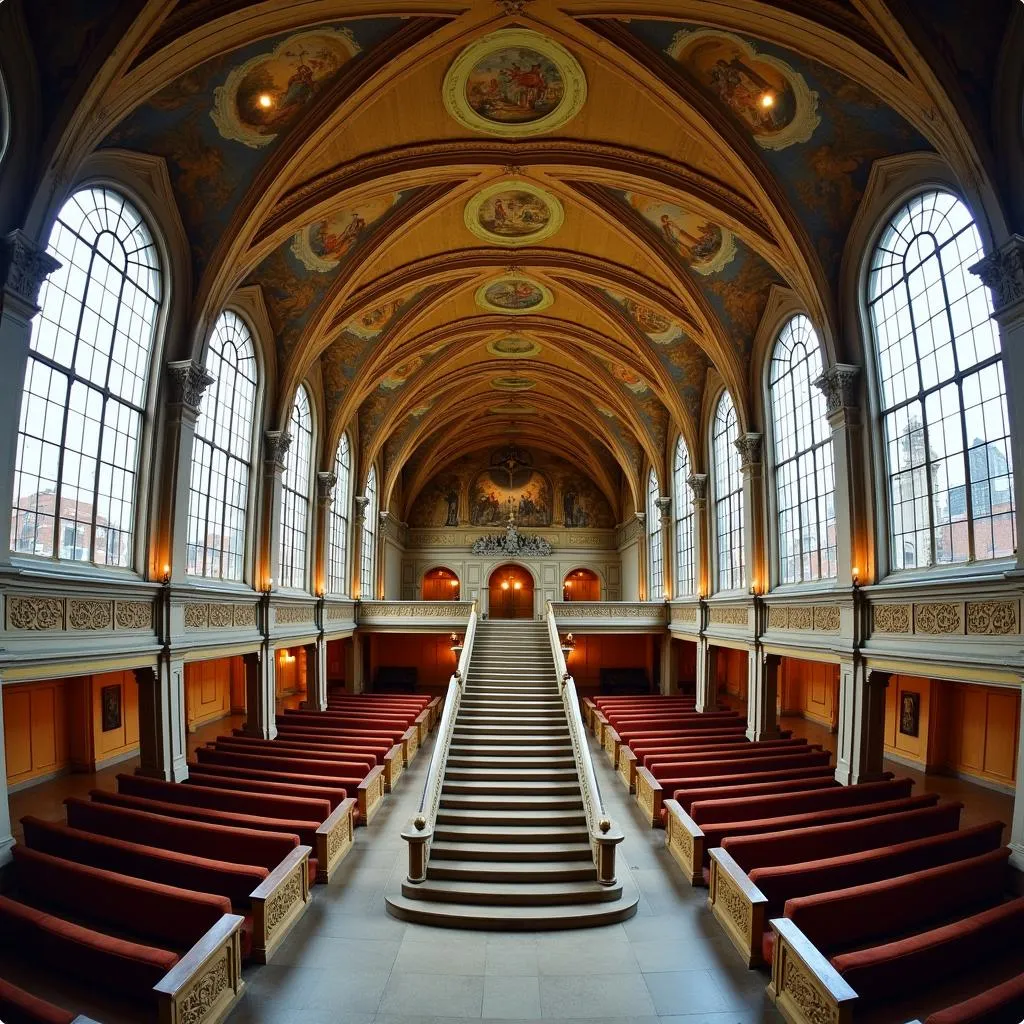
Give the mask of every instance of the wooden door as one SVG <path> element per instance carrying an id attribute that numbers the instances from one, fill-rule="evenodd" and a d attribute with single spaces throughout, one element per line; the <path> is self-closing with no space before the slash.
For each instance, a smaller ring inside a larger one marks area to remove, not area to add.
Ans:
<path id="1" fill-rule="evenodd" d="M 489 586 L 489 617 L 497 619 L 532 619 L 534 615 L 534 593 L 532 576 L 524 568 L 513 565 L 504 565 L 495 570 L 490 577 Z"/>

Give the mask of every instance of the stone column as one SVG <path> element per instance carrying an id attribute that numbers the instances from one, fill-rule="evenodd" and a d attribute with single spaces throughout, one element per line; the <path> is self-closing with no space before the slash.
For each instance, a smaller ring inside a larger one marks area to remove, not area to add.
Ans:
<path id="1" fill-rule="evenodd" d="M 325 711 L 327 707 L 327 656 L 326 641 L 324 637 L 320 635 L 315 642 L 304 646 L 306 661 L 306 699 L 302 706 L 307 710 Z"/>
<path id="2" fill-rule="evenodd" d="M 362 636 L 357 632 L 350 637 L 352 641 L 348 654 L 349 661 L 346 667 L 346 692 L 356 694 L 362 693 L 364 689 L 362 647 Z"/>
<path id="3" fill-rule="evenodd" d="M 330 511 L 334 498 L 334 490 L 337 483 L 337 475 L 333 472 L 318 472 L 316 478 L 316 498 L 315 539 L 312 577 L 314 593 L 320 595 L 327 593 L 330 562 Z"/>
<path id="4" fill-rule="evenodd" d="M 284 431 L 266 431 L 264 442 L 263 521 L 265 525 L 263 547 L 263 580 L 258 582 L 258 589 L 268 591 L 280 585 L 280 552 L 281 530 L 282 478 L 287 455 L 292 439 L 290 434 Z"/>
<path id="5" fill-rule="evenodd" d="M 365 520 L 370 499 L 366 496 L 355 496 L 353 500 L 352 533 L 351 541 L 352 559 L 352 594 L 357 595 L 360 600 L 373 600 L 374 594 L 362 594 L 361 570 Z"/>
<path id="6" fill-rule="evenodd" d="M 1014 466 L 1014 506 L 1019 515 L 1024 506 L 1024 236 L 1015 233 L 998 249 L 969 269 L 990 289 L 994 310 L 993 318 L 999 326 L 1006 391 L 1012 466 Z M 1024 546 L 1018 544 L 1016 574 L 1024 574 Z"/>
<path id="7" fill-rule="evenodd" d="M 187 777 L 187 735 L 185 717 L 184 660 L 165 651 L 159 655 L 156 669 L 149 667 L 134 670 L 138 686 L 140 757 L 139 775 L 178 782 Z"/>
<path id="8" fill-rule="evenodd" d="M 835 776 L 840 783 L 847 785 L 880 780 L 883 768 L 886 689 L 890 674 L 868 669 L 862 657 L 856 652 L 852 658 L 843 660 L 840 665 L 839 714 Z"/>
<path id="9" fill-rule="evenodd" d="M 246 693 L 246 718 L 243 729 L 246 735 L 269 739 L 276 738 L 276 673 L 274 653 L 268 642 L 264 641 L 259 651 L 244 654 Z"/>
<path id="10" fill-rule="evenodd" d="M 6 769 L 0 779 L 0 868 L 11 860 L 10 850 L 14 843 L 10 813 Z M 0 768 L 6 765 L 3 698 L 2 691 L 2 680 L 0 680 Z"/>
<path id="11" fill-rule="evenodd" d="M 650 599 L 657 601 L 664 600 L 667 594 L 675 596 L 674 587 L 674 567 L 673 563 L 674 547 L 672 533 L 672 498 L 668 496 L 661 496 L 656 501 L 661 531 L 663 584 L 663 593 L 650 595 Z"/>
<path id="12" fill-rule="evenodd" d="M 3 243 L 4 279 L 0 312 L 0 468 L 0 508 L 7 509 L 8 519 L 2 530 L 9 538 L 11 510 L 14 504 L 14 468 L 16 464 L 19 422 L 32 329 L 32 320 L 39 310 L 38 297 L 40 289 L 47 276 L 62 265 L 21 231 L 17 230 L 7 235 Z M 0 546 L 0 565 L 10 563 L 9 543 L 5 541 Z"/>
<path id="13" fill-rule="evenodd" d="M 637 539 L 636 546 L 637 572 L 637 596 L 648 600 L 652 599 L 648 589 L 649 585 L 648 561 L 649 557 L 646 517 L 646 512 L 635 512 L 634 519 Z"/>
<path id="14" fill-rule="evenodd" d="M 1016 784 L 1011 839 L 1009 844 L 1011 852 L 1011 864 L 1020 872 L 1024 873 L 1024 744 L 1019 737 L 1024 737 L 1024 701 L 1022 701 L 1018 731 L 1018 744 L 1016 770 Z"/>
<path id="15" fill-rule="evenodd" d="M 763 434 L 757 433 L 748 433 L 737 438 L 735 445 L 740 454 L 743 483 L 744 518 L 744 558 L 746 583 L 756 594 L 764 593 L 767 589 L 764 524 L 764 497 L 762 451 Z"/>
<path id="16" fill-rule="evenodd" d="M 708 622 L 708 606 L 702 599 L 698 610 L 700 635 L 697 645 L 696 660 L 696 711 L 702 713 L 715 710 L 717 706 L 717 648 L 712 645 L 705 634 Z"/>
<path id="17" fill-rule="evenodd" d="M 777 707 L 778 684 L 781 656 L 766 653 L 758 643 L 748 656 L 748 719 L 747 738 L 753 742 L 778 738 Z"/>
<path id="18" fill-rule="evenodd" d="M 857 386 L 860 368 L 847 364 L 838 364 L 827 369 L 814 383 L 825 395 L 826 411 L 832 434 L 835 474 L 834 504 L 837 553 L 837 584 L 847 588 L 853 584 L 853 568 L 858 568 L 858 583 L 870 582 L 875 574 L 869 553 L 871 530 L 864 484 L 863 468 L 865 464 L 864 434 Z"/>
<path id="19" fill-rule="evenodd" d="M 702 598 L 707 596 L 712 591 L 711 570 L 711 561 L 709 555 L 710 533 L 707 509 L 707 488 L 708 478 L 707 474 L 691 474 L 687 480 L 692 496 L 692 502 L 694 513 L 693 536 L 694 550 L 693 549 L 695 591 Z"/>
<path id="20" fill-rule="evenodd" d="M 676 645 L 670 633 L 666 631 L 662 638 L 660 657 L 660 691 L 662 695 L 674 695 L 678 693 L 678 659 Z"/>
<path id="21" fill-rule="evenodd" d="M 199 363 L 191 359 L 167 363 L 168 389 L 162 463 L 158 479 L 161 490 L 158 505 L 163 515 L 162 544 L 163 560 L 150 567 L 153 574 L 159 577 L 163 575 L 163 565 L 169 566 L 171 581 L 178 583 L 184 582 L 187 574 L 187 528 L 191 478 L 190 469 L 195 430 L 204 391 L 214 380 Z"/>

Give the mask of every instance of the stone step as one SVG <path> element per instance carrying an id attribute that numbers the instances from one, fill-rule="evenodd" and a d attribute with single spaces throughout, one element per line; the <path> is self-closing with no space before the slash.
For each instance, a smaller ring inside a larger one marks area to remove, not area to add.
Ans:
<path id="1" fill-rule="evenodd" d="M 447 879 L 483 882 L 515 882 L 522 883 L 580 881 L 594 879 L 597 872 L 591 859 L 576 862 L 509 860 L 498 861 L 454 860 L 432 857 L 427 868 L 427 878 L 432 879 Z"/>
<path id="2" fill-rule="evenodd" d="M 558 768 L 575 769 L 575 761 L 572 755 L 557 758 L 543 757 L 495 757 L 489 754 L 470 754 L 450 753 L 447 763 L 454 767 L 470 767 L 494 770 L 508 768 L 528 768 L 541 770 Z"/>
<path id="3" fill-rule="evenodd" d="M 490 863 L 511 860 L 518 862 L 542 862 L 547 864 L 584 862 L 589 869 L 593 869 L 593 852 L 589 841 L 566 842 L 539 841 L 527 843 L 486 844 L 456 840 L 446 841 L 435 838 L 430 845 L 430 864 L 442 861 L 469 862 L 483 862 Z"/>
<path id="4" fill-rule="evenodd" d="M 493 810 L 497 812 L 504 808 L 516 811 L 576 810 L 583 807 L 580 792 L 557 795 L 540 794 L 533 792 L 511 793 L 464 794 L 451 792 L 450 787 L 445 787 L 440 800 L 440 807 L 456 810 Z"/>
<path id="5" fill-rule="evenodd" d="M 533 907 L 572 904 L 605 903 L 619 899 L 621 891 L 618 886 L 600 886 L 596 880 L 527 883 L 516 881 L 501 882 L 469 880 L 430 879 L 418 884 L 404 882 L 402 888 L 403 894 L 410 899 L 489 906 L 510 906 Z"/>
<path id="6" fill-rule="evenodd" d="M 541 843 L 580 843 L 589 841 L 588 831 L 578 825 L 536 824 L 519 826 L 510 825 L 444 822 L 435 822 L 434 834 L 435 839 L 465 843 L 487 844 L 502 847 L 506 844 Z"/>
<path id="7" fill-rule="evenodd" d="M 570 795 L 577 799 L 580 795 L 579 782 L 574 773 L 572 778 L 564 781 L 530 780 L 510 781 L 449 778 L 446 774 L 442 794 L 476 794 L 509 795 L 513 796 L 524 795 L 550 796 L 561 795 Z"/>
<path id="8" fill-rule="evenodd" d="M 453 737 L 453 742 L 460 744 L 471 744 L 475 743 L 501 745 L 514 740 L 516 744 L 530 747 L 569 744 L 568 732 L 564 730 L 552 733 L 516 733 L 512 732 L 490 733 L 466 732 L 456 728 Z"/>
<path id="9" fill-rule="evenodd" d="M 445 778 L 445 785 L 448 780 L 462 781 L 503 782 L 523 783 L 528 782 L 571 782 L 578 786 L 578 775 L 575 766 L 567 767 L 551 767 L 547 761 L 537 768 L 524 767 L 520 763 L 504 767 L 488 765 L 484 768 L 473 766 L 455 766 L 449 760 Z"/>
<path id="10" fill-rule="evenodd" d="M 508 745 L 506 742 L 490 745 L 477 742 L 452 744 L 449 751 L 449 757 L 493 757 L 499 760 L 510 758 L 526 758 L 536 762 L 549 758 L 557 758 L 572 757 L 572 746 L 568 744 L 522 748 Z"/>
<path id="11" fill-rule="evenodd" d="M 443 808 L 438 810 L 435 827 L 457 825 L 505 828 L 514 827 L 526 829 L 540 826 L 549 827 L 586 827 L 586 816 L 581 804 L 574 808 L 541 809 L 504 807 L 492 805 L 488 808 Z"/>

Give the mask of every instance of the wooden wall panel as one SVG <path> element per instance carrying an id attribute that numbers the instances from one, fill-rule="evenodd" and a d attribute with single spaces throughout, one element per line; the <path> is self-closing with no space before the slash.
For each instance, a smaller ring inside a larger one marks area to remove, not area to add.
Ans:
<path id="1" fill-rule="evenodd" d="M 793 714 L 832 728 L 836 725 L 839 675 L 838 666 L 832 664 L 788 657 L 782 657 L 780 667 L 779 690 L 779 708 L 782 713 Z"/>
<path id="2" fill-rule="evenodd" d="M 717 673 L 717 686 L 718 692 L 726 694 L 731 698 L 737 701 L 746 701 L 748 689 L 749 656 L 747 651 L 728 648 L 719 648 L 716 655 Z"/>
<path id="3" fill-rule="evenodd" d="M 442 634 L 426 633 L 409 633 L 369 634 L 363 645 L 369 650 L 369 675 L 365 680 L 366 688 L 370 689 L 379 669 L 385 667 L 415 667 L 417 671 L 417 686 L 420 691 L 435 693 L 445 693 L 449 679 L 457 666 L 458 658 L 451 650 L 450 634 L 446 632 Z M 338 641 L 337 648 L 343 648 L 343 642 Z"/>
<path id="4" fill-rule="evenodd" d="M 567 669 L 574 678 L 579 693 L 599 693 L 601 668 L 643 668 L 646 672 L 649 683 L 653 683 L 656 654 L 656 638 L 652 635 L 595 634 L 585 635 L 574 632 L 575 648 L 567 658 Z"/>
<path id="5" fill-rule="evenodd" d="M 91 767 L 133 753 L 138 747 L 138 688 L 133 671 L 125 671 L 90 676 L 92 732 Z M 104 731 L 102 717 L 102 689 L 112 685 L 118 686 L 121 691 L 121 723 L 119 727 Z"/>
<path id="6" fill-rule="evenodd" d="M 71 761 L 67 722 L 67 706 L 64 679 L 3 687 L 4 727 L 6 754 L 6 775 L 8 784 L 12 785 L 51 775 L 68 767 Z"/>
<path id="7" fill-rule="evenodd" d="M 303 647 L 297 647 L 278 650 L 276 654 L 276 692 L 278 696 L 284 696 L 304 693 L 306 688 L 306 659 Z"/>
<path id="8" fill-rule="evenodd" d="M 190 731 L 202 725 L 224 718 L 232 711 L 233 662 L 242 660 L 237 658 L 226 658 L 185 664 L 185 680 L 186 722 Z M 244 698 L 244 669 L 241 690 Z"/>

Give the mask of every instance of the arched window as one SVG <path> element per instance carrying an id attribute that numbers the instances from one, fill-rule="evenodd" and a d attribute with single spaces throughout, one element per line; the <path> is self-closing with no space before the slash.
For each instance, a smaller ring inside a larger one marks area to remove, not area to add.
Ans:
<path id="1" fill-rule="evenodd" d="M 662 601 L 664 596 L 663 540 L 660 510 L 658 506 L 660 492 L 656 473 L 652 468 L 648 478 L 647 501 L 647 510 L 649 565 L 648 599 Z"/>
<path id="2" fill-rule="evenodd" d="M 109 188 L 93 187 L 76 192 L 62 208 L 51 233 L 47 251 L 62 263 L 43 285 L 40 298 L 41 311 L 34 321 L 22 398 L 10 539 L 12 551 L 120 567 L 133 565 L 139 458 L 162 284 L 160 263 L 153 238 L 139 211 L 123 196 Z"/>
<path id="3" fill-rule="evenodd" d="M 375 467 L 371 466 L 367 478 L 364 495 L 368 499 L 364 512 L 364 519 L 362 531 L 360 558 L 360 597 L 363 601 L 376 599 L 376 546 L 378 511 L 377 480 Z"/>
<path id="4" fill-rule="evenodd" d="M 824 395 L 813 383 L 821 375 L 822 367 L 818 338 L 808 317 L 798 314 L 784 325 L 776 342 L 770 366 L 769 396 L 772 415 L 780 572 L 779 583 L 797 583 L 833 577 L 837 575 L 837 557 L 834 500 L 834 463 L 831 429 L 827 420 Z"/>
<path id="5" fill-rule="evenodd" d="M 349 590 L 349 581 L 346 575 L 346 568 L 348 545 L 348 511 L 350 499 L 351 457 L 350 441 L 347 434 L 343 434 L 338 446 L 334 463 L 334 472 L 336 476 L 333 499 L 330 509 L 330 524 L 328 570 L 328 591 L 333 594 L 346 594 Z"/>
<path id="6" fill-rule="evenodd" d="M 677 597 L 694 593 L 696 588 L 694 557 L 694 514 L 692 498 L 688 481 L 692 473 L 692 465 L 686 441 L 680 436 L 676 444 L 673 472 L 676 573 L 674 593 Z"/>
<path id="7" fill-rule="evenodd" d="M 214 380 L 203 400 L 192 448 L 186 571 L 192 575 L 238 581 L 243 578 L 245 557 L 245 532 L 248 503 L 257 380 L 257 366 L 252 336 L 244 320 L 229 309 L 220 315 L 214 328 L 206 359 L 206 369 Z"/>
<path id="8" fill-rule="evenodd" d="M 712 441 L 713 452 L 718 589 L 723 591 L 744 587 L 745 581 L 743 482 L 739 454 L 735 444 L 738 439 L 738 420 L 731 396 L 726 390 L 720 399 L 714 421 Z"/>
<path id="9" fill-rule="evenodd" d="M 868 301 L 885 435 L 890 512 L 890 557 L 893 570 L 1012 556 L 1016 546 L 1012 472 L 1004 381 L 998 332 L 990 318 L 993 309 L 987 288 L 968 269 L 984 255 L 979 234 L 964 203 L 954 195 L 938 190 L 922 193 L 905 204 L 888 222 L 872 256 L 868 284 Z"/>
<path id="10" fill-rule="evenodd" d="M 304 590 L 306 585 L 307 549 L 311 478 L 311 458 L 313 435 L 309 398 L 305 386 L 299 386 L 291 415 L 289 429 L 292 439 L 282 480 L 282 496 L 280 562 L 281 586 Z"/>

